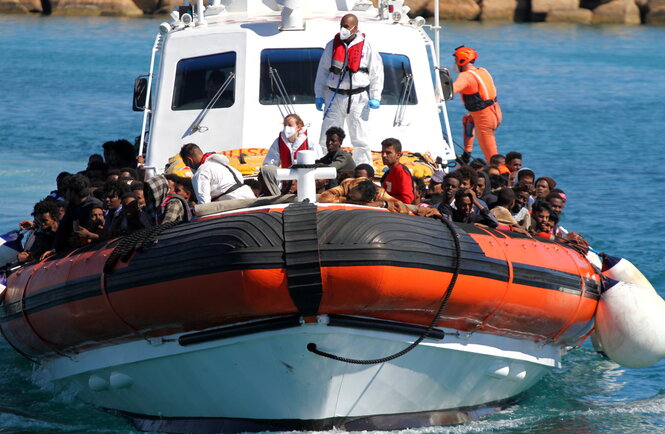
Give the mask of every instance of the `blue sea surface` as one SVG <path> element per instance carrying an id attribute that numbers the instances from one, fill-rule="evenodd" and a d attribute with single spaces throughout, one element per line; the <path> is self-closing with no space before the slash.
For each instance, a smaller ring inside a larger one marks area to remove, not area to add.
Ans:
<path id="1" fill-rule="evenodd" d="M 477 65 L 489 68 L 497 85 L 505 120 L 497 133 L 500 152 L 522 151 L 525 165 L 541 176 L 552 176 L 568 196 L 562 224 L 570 230 L 582 233 L 596 249 L 631 259 L 661 293 L 665 295 L 665 220 L 663 216 L 665 177 L 665 27 L 556 25 L 543 23 L 500 25 L 463 24 L 445 25 L 442 40 L 442 60 L 450 66 L 452 49 L 465 43 L 479 51 Z M 33 204 L 55 188 L 55 176 L 61 171 L 83 170 L 89 154 L 100 153 L 103 141 L 139 136 L 142 116 L 130 110 L 134 77 L 147 72 L 151 49 L 159 21 L 145 19 L 0 17 L 0 234 L 12 229 L 30 214 Z M 665 361 L 641 371 L 623 368 L 596 355 L 588 342 L 565 358 L 562 367 L 529 390 L 518 404 L 482 420 L 453 427 L 407 430 L 417 434 L 448 432 L 665 432 Z M 77 401 L 65 392 L 52 393 L 31 383 L 32 366 L 0 339 L 0 432 L 132 432 L 132 427 L 123 420 Z M 463 107 L 458 97 L 449 104 L 455 137 L 460 141 Z"/>

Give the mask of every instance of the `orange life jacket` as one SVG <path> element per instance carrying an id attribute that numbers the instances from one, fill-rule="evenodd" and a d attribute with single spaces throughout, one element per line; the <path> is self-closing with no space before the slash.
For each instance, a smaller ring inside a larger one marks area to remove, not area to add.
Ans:
<path id="1" fill-rule="evenodd" d="M 363 40 L 347 49 L 347 45 L 341 40 L 339 33 L 333 39 L 332 58 L 331 65 L 329 71 L 338 75 L 342 74 L 344 66 L 345 60 L 347 60 L 347 69 L 353 73 L 357 73 L 360 69 L 364 72 L 368 72 L 367 68 L 360 68 L 364 43 L 365 34 L 362 34 Z M 347 57 L 347 50 L 348 52 L 348 60 Z"/>
<path id="2" fill-rule="evenodd" d="M 282 134 L 279 134 L 278 138 L 280 159 L 280 164 L 282 168 L 288 168 L 292 166 L 293 162 L 290 147 L 286 144 L 282 138 Z M 302 150 L 309 150 L 307 137 L 303 142 L 298 148 L 294 154 L 294 157 L 296 157 L 298 152 Z"/>
<path id="3" fill-rule="evenodd" d="M 491 76 L 488 71 L 482 68 L 466 70 L 465 73 L 469 73 L 474 77 L 478 84 L 478 92 L 471 94 L 466 94 L 462 91 L 462 97 L 466 109 L 471 112 L 478 111 L 493 105 L 497 100 L 497 92 Z"/>

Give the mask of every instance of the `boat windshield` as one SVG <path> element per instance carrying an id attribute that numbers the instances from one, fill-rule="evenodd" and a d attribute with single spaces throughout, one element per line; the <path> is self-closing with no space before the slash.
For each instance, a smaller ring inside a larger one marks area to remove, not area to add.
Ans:
<path id="1" fill-rule="evenodd" d="M 262 105 L 276 105 L 285 103 L 281 97 L 276 80 L 281 80 L 288 96 L 291 104 L 313 104 L 315 99 L 314 90 L 314 84 L 320 58 L 323 52 L 322 48 L 299 48 L 295 49 L 264 49 L 261 53 L 261 67 L 259 100 Z M 382 105 L 398 105 L 402 99 L 406 99 L 406 104 L 411 105 L 417 104 L 417 98 L 413 84 L 410 60 L 406 55 L 386 53 L 380 53 L 384 66 L 384 85 L 381 102 Z M 273 73 L 271 77 L 271 67 Z"/>
<path id="2" fill-rule="evenodd" d="M 177 66 L 172 106 L 172 110 L 200 110 L 205 108 L 212 99 L 231 73 L 235 72 L 236 64 L 236 52 L 226 52 L 217 54 L 180 60 Z M 232 81 L 226 90 L 211 108 L 224 108 L 233 106 L 235 98 L 235 81 Z"/>
<path id="3" fill-rule="evenodd" d="M 323 52 L 322 48 L 299 48 L 295 49 L 264 49 L 261 53 L 261 67 L 259 100 L 261 104 L 268 105 L 283 104 L 275 79 L 281 79 L 291 104 L 313 104 L 315 99 L 314 92 L 314 86 L 319 60 Z"/>

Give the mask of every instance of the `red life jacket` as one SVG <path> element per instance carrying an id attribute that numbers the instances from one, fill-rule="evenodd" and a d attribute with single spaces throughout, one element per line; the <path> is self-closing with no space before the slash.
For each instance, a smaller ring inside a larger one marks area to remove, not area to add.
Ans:
<path id="1" fill-rule="evenodd" d="M 203 165 L 210 156 L 215 154 L 214 152 L 211 152 L 204 154 L 200 163 L 200 165 Z"/>
<path id="2" fill-rule="evenodd" d="M 343 70 L 345 60 L 348 60 L 347 64 L 347 69 L 353 73 L 357 72 L 361 69 L 360 66 L 364 44 L 365 35 L 362 33 L 363 40 L 347 49 L 347 45 L 343 43 L 338 32 L 333 41 L 332 56 L 330 71 L 340 76 Z M 364 67 L 363 72 L 368 72 Z M 348 59 L 347 58 L 347 50 L 348 52 Z"/>
<path id="3" fill-rule="evenodd" d="M 290 147 L 284 142 L 282 138 L 281 132 L 278 137 L 279 148 L 280 160 L 280 166 L 283 168 L 290 168 L 293 163 Z M 294 157 L 296 157 L 298 152 L 302 150 L 309 150 L 307 137 L 303 142 L 298 148 L 294 154 Z"/>

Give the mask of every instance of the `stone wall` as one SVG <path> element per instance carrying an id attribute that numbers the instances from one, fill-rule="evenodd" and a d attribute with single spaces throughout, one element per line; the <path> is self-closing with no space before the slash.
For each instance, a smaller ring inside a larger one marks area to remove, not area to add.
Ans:
<path id="1" fill-rule="evenodd" d="M 621 24 L 634 25 L 642 23 L 657 25 L 665 25 L 665 0 L 440 0 L 440 14 L 442 21 L 522 22 L 527 21 L 544 21 L 554 23 L 600 24 Z M 39 13 L 59 15 L 83 15 L 136 16 L 168 13 L 176 6 L 182 4 L 182 0 L 0 0 L 0 14 L 20 14 Z M 433 17 L 434 0 L 406 0 L 405 4 L 411 7 L 411 16 Z"/>

